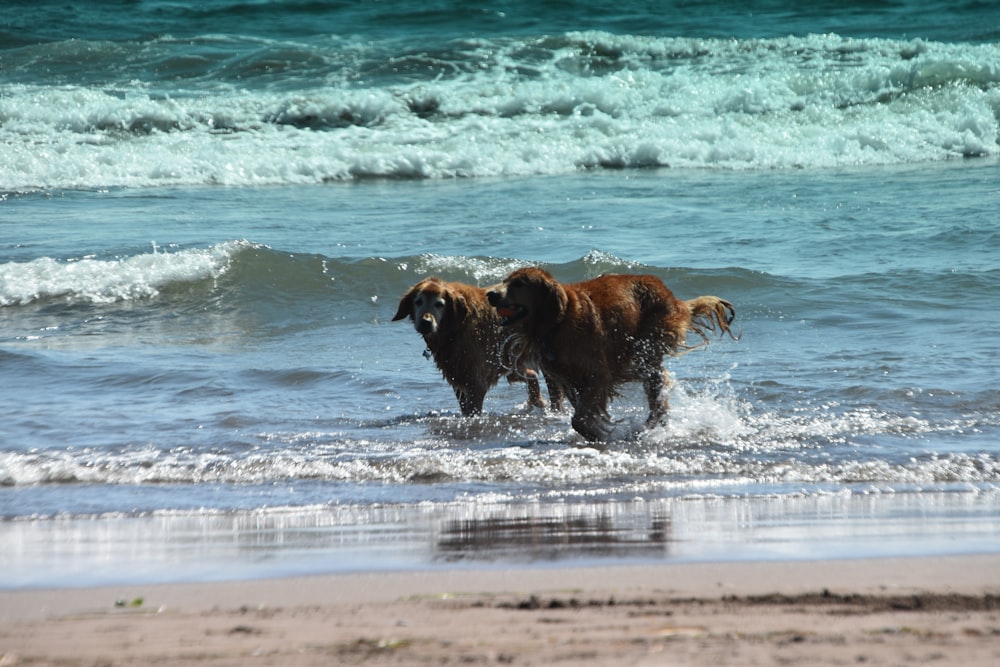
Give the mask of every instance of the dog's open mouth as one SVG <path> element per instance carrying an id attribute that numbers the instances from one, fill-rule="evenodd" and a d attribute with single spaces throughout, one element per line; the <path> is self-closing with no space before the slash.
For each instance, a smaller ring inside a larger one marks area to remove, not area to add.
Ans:
<path id="1" fill-rule="evenodd" d="M 522 306 L 515 304 L 506 304 L 495 307 L 500 320 L 501 326 L 510 326 L 526 316 L 527 310 Z"/>

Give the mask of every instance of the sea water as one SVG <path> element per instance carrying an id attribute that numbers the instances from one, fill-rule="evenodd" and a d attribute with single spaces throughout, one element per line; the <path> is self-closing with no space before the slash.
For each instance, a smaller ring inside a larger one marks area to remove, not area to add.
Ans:
<path id="1" fill-rule="evenodd" d="M 370 569 L 524 563 L 887 555 L 996 551 L 1000 546 L 1000 298 L 1000 144 L 1000 13 L 981 3 L 656 3 L 216 3 L 12 3 L 0 21 L 0 576 L 0 587 L 223 578 Z M 683 298 L 714 293 L 735 303 L 740 336 L 670 360 L 670 421 L 636 436 L 645 414 L 640 390 L 628 386 L 611 407 L 623 437 L 594 448 L 572 432 L 568 415 L 527 409 L 524 384 L 498 384 L 480 417 L 466 418 L 409 323 L 391 321 L 401 294 L 426 274 L 486 286 L 525 265 L 541 265 L 567 283 L 609 272 L 652 272 Z"/>

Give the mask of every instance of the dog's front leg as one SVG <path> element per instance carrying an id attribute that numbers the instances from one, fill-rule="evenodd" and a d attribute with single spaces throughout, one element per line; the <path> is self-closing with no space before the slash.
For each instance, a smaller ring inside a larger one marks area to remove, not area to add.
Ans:
<path id="1" fill-rule="evenodd" d="M 574 429 L 588 441 L 606 441 L 610 438 L 612 431 L 612 423 L 607 410 L 607 404 L 610 399 L 599 392 L 589 391 L 576 391 L 577 399 L 574 403 L 575 410 L 571 422 Z"/>
<path id="2" fill-rule="evenodd" d="M 557 412 L 563 412 L 564 408 L 564 401 L 565 391 L 561 383 L 552 379 L 547 375 L 543 375 L 545 380 L 549 396 L 549 406 L 552 411 Z"/>
<path id="3" fill-rule="evenodd" d="M 539 381 L 535 372 L 531 370 L 531 375 L 527 377 L 526 381 L 528 388 L 528 402 L 530 407 L 545 408 L 546 404 L 543 398 Z"/>
<path id="4" fill-rule="evenodd" d="M 481 414 L 482 412 L 486 391 L 473 387 L 455 387 L 454 390 L 459 402 L 462 414 L 467 417 Z"/>

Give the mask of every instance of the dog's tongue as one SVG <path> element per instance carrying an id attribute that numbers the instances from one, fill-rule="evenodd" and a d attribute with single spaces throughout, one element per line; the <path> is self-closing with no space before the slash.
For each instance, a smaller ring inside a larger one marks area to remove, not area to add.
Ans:
<path id="1" fill-rule="evenodd" d="M 509 318 L 514 315 L 515 311 L 509 307 L 497 307 L 497 312 L 500 317 L 505 319 Z"/>

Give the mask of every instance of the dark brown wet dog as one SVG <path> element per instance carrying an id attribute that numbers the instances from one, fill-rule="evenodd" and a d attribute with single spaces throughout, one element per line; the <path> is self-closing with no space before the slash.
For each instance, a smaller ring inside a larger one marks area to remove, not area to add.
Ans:
<path id="1" fill-rule="evenodd" d="M 520 336 L 524 355 L 520 362 L 541 369 L 550 385 L 558 385 L 574 406 L 573 428 L 590 441 L 606 440 L 612 431 L 608 405 L 625 382 L 642 381 L 650 410 L 647 427 L 656 426 L 665 416 L 669 405 L 662 393 L 667 381 L 662 358 L 693 347 L 686 344 L 686 334 L 692 331 L 708 342 L 706 331 L 725 333 L 736 339 L 730 327 L 736 313 L 731 303 L 710 295 L 687 301 L 678 300 L 659 278 L 649 275 L 607 275 L 574 284 L 559 283 L 547 272 L 538 268 L 518 269 L 488 292 L 488 299 L 496 309 L 503 325 Z"/>
<path id="2" fill-rule="evenodd" d="M 409 318 L 423 338 L 439 369 L 456 394 L 463 415 L 474 415 L 482 412 L 485 395 L 503 376 L 512 381 L 525 380 L 528 386 L 528 401 L 531 406 L 544 407 L 537 373 L 530 368 L 504 363 L 504 344 L 510 333 L 503 330 L 497 312 L 489 305 L 485 290 L 475 286 L 428 277 L 411 287 L 402 297 L 393 321 Z M 559 392 L 550 385 L 549 390 L 552 409 L 561 410 L 562 401 Z"/>

